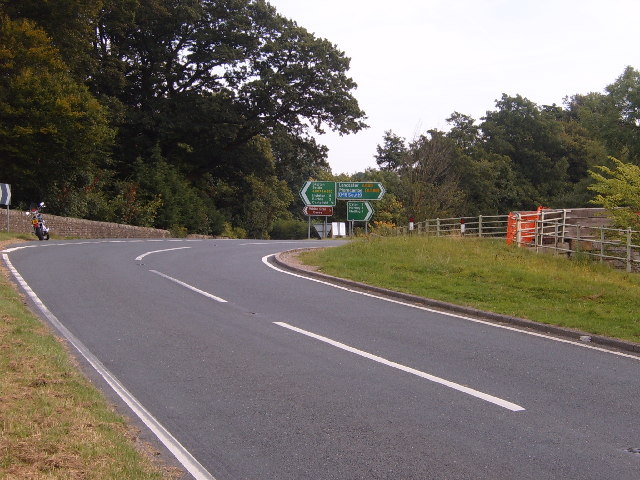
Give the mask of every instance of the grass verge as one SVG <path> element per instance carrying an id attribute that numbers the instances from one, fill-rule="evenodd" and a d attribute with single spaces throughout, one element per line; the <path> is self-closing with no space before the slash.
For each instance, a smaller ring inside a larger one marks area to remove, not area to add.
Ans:
<path id="1" fill-rule="evenodd" d="M 103 396 L 80 372 L 62 343 L 28 310 L 22 297 L 10 283 L 4 265 L 0 262 L 0 367 L 0 479 L 130 479 L 138 480 L 176 478 L 180 473 L 177 469 L 161 465 L 152 459 L 155 452 L 138 441 L 136 433 L 111 407 Z M 3 244 L 17 241 L 18 237 L 2 233 L 0 237 L 0 251 Z"/>
<path id="2" fill-rule="evenodd" d="M 324 273 L 390 289 L 456 304 L 570 328 L 640 343 L 640 275 L 621 272 L 606 266 L 584 260 L 573 261 L 566 258 L 540 254 L 506 245 L 504 241 L 461 237 L 417 237 L 370 238 L 361 239 L 340 247 L 306 252 L 301 255 L 301 261 L 311 265 L 318 265 Z"/>

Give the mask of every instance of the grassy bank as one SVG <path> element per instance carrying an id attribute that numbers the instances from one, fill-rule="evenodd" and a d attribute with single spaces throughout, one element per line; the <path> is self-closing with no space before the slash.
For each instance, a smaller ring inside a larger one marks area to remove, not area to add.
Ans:
<path id="1" fill-rule="evenodd" d="M 395 290 L 480 309 L 576 329 L 640 343 L 640 274 L 628 274 L 587 260 L 579 261 L 535 253 L 527 250 L 506 245 L 503 240 L 494 240 L 454 237 L 398 237 L 361 239 L 340 247 L 305 253 L 302 258 L 305 263 L 320 266 L 325 273 Z"/>
<path id="2" fill-rule="evenodd" d="M 164 468 L 151 460 L 153 452 L 136 440 L 136 434 L 119 415 L 115 413 L 103 397 L 79 372 L 65 348 L 36 317 L 28 311 L 22 298 L 9 282 L 4 267 L 0 275 L 0 479 L 28 478 L 67 479 L 157 479 L 177 477 L 176 469 Z M 0 245 L 13 241 L 15 237 L 2 233 L 0 237 Z"/>

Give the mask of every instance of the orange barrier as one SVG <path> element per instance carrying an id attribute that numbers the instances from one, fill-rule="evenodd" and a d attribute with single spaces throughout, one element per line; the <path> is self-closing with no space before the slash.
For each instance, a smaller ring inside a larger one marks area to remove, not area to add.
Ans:
<path id="1" fill-rule="evenodd" d="M 517 243 L 518 244 L 525 244 L 532 243 L 535 238 L 536 222 L 540 219 L 542 211 L 544 207 L 540 206 L 536 211 L 530 211 L 510 212 L 508 216 L 507 230 L 507 234 L 506 238 L 507 244 Z M 518 240 L 518 232 L 520 236 Z"/>

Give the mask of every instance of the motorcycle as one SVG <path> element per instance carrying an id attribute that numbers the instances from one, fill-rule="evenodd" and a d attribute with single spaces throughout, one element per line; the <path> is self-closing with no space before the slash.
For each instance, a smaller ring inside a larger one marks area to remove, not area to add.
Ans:
<path id="1" fill-rule="evenodd" d="M 26 215 L 31 215 L 31 220 L 35 235 L 37 236 L 40 241 L 45 240 L 49 240 L 50 236 L 49 233 L 49 229 L 46 225 L 45 221 L 41 212 L 41 209 L 47 206 L 42 202 L 36 207 L 32 206 L 30 212 L 25 212 Z"/>

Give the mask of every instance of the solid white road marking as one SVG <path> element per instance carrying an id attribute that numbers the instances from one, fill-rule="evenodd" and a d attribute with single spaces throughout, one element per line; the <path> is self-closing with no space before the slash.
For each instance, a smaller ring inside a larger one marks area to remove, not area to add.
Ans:
<path id="1" fill-rule="evenodd" d="M 192 247 L 177 247 L 175 248 L 166 249 L 151 251 L 147 252 L 135 258 L 136 262 L 141 260 L 148 255 L 155 253 L 185 249 L 189 249 Z"/>
<path id="2" fill-rule="evenodd" d="M 227 300 L 223 299 L 205 291 L 199 289 L 186 283 L 174 278 L 155 270 L 151 270 L 149 271 L 160 276 L 176 283 L 188 289 L 221 303 L 227 303 Z"/>
<path id="3" fill-rule="evenodd" d="M 525 410 L 522 406 L 459 384 L 401 364 L 383 358 L 320 335 L 298 328 L 283 322 L 273 322 L 277 325 L 326 343 L 338 348 L 393 368 L 412 374 L 430 381 L 447 387 L 483 400 L 514 412 L 524 411 Z"/>
<path id="4" fill-rule="evenodd" d="M 532 336 L 543 338 L 557 342 L 569 344 L 583 348 L 589 349 L 635 360 L 640 362 L 640 356 L 625 353 L 594 346 L 570 340 L 509 326 L 487 321 L 481 320 L 467 316 L 434 309 L 366 292 L 353 289 L 318 279 L 294 273 L 277 267 L 269 262 L 269 258 L 273 257 L 278 254 L 271 254 L 263 257 L 262 262 L 269 267 L 281 273 L 315 282 L 352 293 L 378 299 L 386 302 L 393 303 L 424 311 L 461 319 L 471 322 L 489 326 Z"/>
<path id="5" fill-rule="evenodd" d="M 81 341 L 71 333 L 43 303 L 13 266 L 7 255 L 3 253 L 3 260 L 17 281 L 48 320 L 66 339 L 91 365 L 104 379 L 118 395 L 146 425 L 196 480 L 216 480 L 180 443 L 120 382 L 91 352 Z"/>

